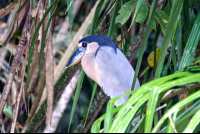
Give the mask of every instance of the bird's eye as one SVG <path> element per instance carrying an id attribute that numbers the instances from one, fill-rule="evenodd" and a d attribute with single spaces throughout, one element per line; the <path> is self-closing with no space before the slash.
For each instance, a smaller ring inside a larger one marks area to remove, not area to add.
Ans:
<path id="1" fill-rule="evenodd" d="M 82 43 L 82 47 L 86 48 L 87 47 L 87 43 Z"/>

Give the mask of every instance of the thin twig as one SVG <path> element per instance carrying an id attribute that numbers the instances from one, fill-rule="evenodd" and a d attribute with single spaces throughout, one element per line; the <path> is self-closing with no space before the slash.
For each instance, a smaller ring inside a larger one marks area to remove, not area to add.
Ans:
<path id="1" fill-rule="evenodd" d="M 171 115 L 168 117 L 170 121 L 170 125 L 171 124 L 173 129 L 175 133 L 178 133 L 176 129 L 174 124 L 173 123 L 172 118 L 171 120 Z"/>
<path id="2" fill-rule="evenodd" d="M 19 107 L 20 100 L 22 93 L 23 88 L 22 90 L 23 86 L 22 87 L 23 84 L 22 84 L 20 89 L 20 93 L 19 93 L 16 106 L 15 110 L 15 114 L 14 118 L 15 116 L 14 121 L 12 124 L 10 133 L 15 133 L 15 128 L 17 120 L 17 118 Z M 23 81 L 21 82 L 23 83 Z"/>
<path id="3" fill-rule="evenodd" d="M 135 56 L 140 49 L 142 45 L 142 42 L 141 42 L 135 51 L 132 55 L 130 59 L 129 60 L 129 61 L 131 64 Z"/>
<path id="4" fill-rule="evenodd" d="M 161 102 L 163 102 L 175 96 L 184 92 L 195 88 L 200 87 L 200 84 L 195 84 L 197 85 L 192 85 L 192 86 L 180 89 L 176 90 L 175 92 L 174 89 L 171 90 L 166 93 L 162 99 Z"/>
<path id="5" fill-rule="evenodd" d="M 101 102 L 98 107 L 91 119 L 87 126 L 84 130 L 84 133 L 87 133 L 93 123 L 96 118 L 98 114 L 102 108 L 104 104 L 108 99 L 107 95 Z"/>
<path id="6" fill-rule="evenodd" d="M 21 99 L 22 93 L 24 89 L 24 88 L 23 84 L 24 80 L 26 65 L 27 61 L 30 48 L 30 45 L 27 45 L 26 50 L 26 55 L 24 63 L 22 66 L 21 77 L 21 83 L 20 92 L 18 97 L 16 106 L 15 111 L 14 122 L 12 123 L 11 132 L 12 133 L 14 133 L 17 119 L 18 112 L 19 106 Z M 22 32 L 25 32 L 27 39 L 28 43 L 26 44 L 29 44 L 29 40 L 30 36 L 28 36 L 28 31 L 26 30 L 30 28 L 28 28 L 29 26 L 29 14 L 28 17 L 26 19 L 25 25 L 24 29 L 26 29 Z"/>

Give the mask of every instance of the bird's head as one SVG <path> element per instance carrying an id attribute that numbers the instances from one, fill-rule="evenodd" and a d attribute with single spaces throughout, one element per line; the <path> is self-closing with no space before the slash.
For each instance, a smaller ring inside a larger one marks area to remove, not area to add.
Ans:
<path id="1" fill-rule="evenodd" d="M 67 68 L 74 65 L 75 64 L 81 61 L 82 57 L 87 54 L 94 53 L 95 55 L 96 56 L 100 47 L 107 46 L 113 48 L 116 53 L 117 51 L 117 46 L 113 40 L 106 36 L 102 35 L 91 35 L 89 36 L 88 36 L 84 38 L 79 41 L 78 46 L 79 48 L 73 53 L 68 62 L 66 66 Z"/>

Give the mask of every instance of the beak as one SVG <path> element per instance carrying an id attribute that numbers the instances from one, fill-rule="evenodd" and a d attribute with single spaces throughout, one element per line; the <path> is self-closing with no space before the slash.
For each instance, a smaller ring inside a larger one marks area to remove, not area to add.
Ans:
<path id="1" fill-rule="evenodd" d="M 72 55 L 67 63 L 66 68 L 70 67 L 79 62 L 85 54 L 86 49 L 85 49 L 81 47 L 79 47 Z"/>

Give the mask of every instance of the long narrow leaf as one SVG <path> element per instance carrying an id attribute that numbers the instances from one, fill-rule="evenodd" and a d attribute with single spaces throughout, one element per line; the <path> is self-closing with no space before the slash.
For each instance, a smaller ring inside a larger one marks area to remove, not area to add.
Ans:
<path id="1" fill-rule="evenodd" d="M 80 93 L 80 92 L 82 85 L 85 74 L 82 68 L 81 69 L 80 76 L 77 87 L 75 95 L 73 104 L 71 113 L 70 117 L 69 128 L 68 126 L 68 131 L 69 133 L 71 123 L 72 121 L 73 116 L 76 106 Z"/>
<path id="2" fill-rule="evenodd" d="M 165 114 L 163 116 L 156 125 L 152 131 L 154 133 L 158 131 L 158 129 L 162 124 L 165 120 L 166 119 L 171 115 L 174 113 L 177 114 L 180 109 L 181 109 L 192 101 L 196 99 L 200 98 L 200 91 L 199 91 L 195 93 L 194 94 L 189 96 L 180 102 L 175 105 Z M 200 79 L 200 74 L 195 74 L 197 75 L 192 75 L 192 78 L 190 75 L 190 80 L 193 79 Z"/>
<path id="3" fill-rule="evenodd" d="M 94 122 L 91 128 L 91 133 L 98 133 L 100 130 L 100 126 L 102 121 L 106 118 L 106 114 L 103 115 Z M 114 114 L 118 112 L 121 108 L 123 105 L 119 105 L 121 106 L 114 108 L 112 115 L 113 114 Z"/>
<path id="4" fill-rule="evenodd" d="M 184 85 L 190 83 L 197 82 L 200 77 L 200 72 L 199 74 L 195 74 L 191 73 L 189 75 L 182 78 L 177 79 L 169 82 L 167 82 L 159 86 L 155 87 L 151 91 L 151 92 L 148 103 L 147 108 L 146 114 L 145 127 L 145 132 L 150 132 L 151 130 L 151 128 L 153 121 L 154 112 L 156 108 L 157 103 L 159 103 L 156 101 L 158 101 L 159 94 L 165 91 L 167 91 L 167 89 L 169 89 L 175 86 L 180 85 Z M 156 104 L 155 102 L 156 102 L 157 102 Z"/>
<path id="5" fill-rule="evenodd" d="M 134 77 L 132 85 L 132 90 L 134 90 L 135 85 L 137 77 L 138 77 L 139 71 L 143 56 L 144 52 L 147 42 L 150 32 L 153 22 L 155 12 L 158 1 L 159 0 L 154 0 L 150 10 L 150 14 L 149 15 L 150 17 L 148 18 L 147 27 L 144 37 L 142 45 L 140 51 L 139 57 L 137 63 Z"/>
<path id="6" fill-rule="evenodd" d="M 180 16 L 179 19 L 177 27 L 176 36 L 175 34 L 176 38 L 177 42 L 176 41 L 177 50 L 178 60 L 182 59 L 181 58 L 182 54 L 182 36 L 181 23 Z M 178 63 L 178 68 L 180 64 L 180 61 Z"/>
<path id="7" fill-rule="evenodd" d="M 131 132 L 131 133 L 135 133 L 138 128 L 143 121 L 145 116 L 144 115 L 133 129 Z"/>
<path id="8" fill-rule="evenodd" d="M 94 33 L 94 32 L 96 25 L 99 14 L 105 0 L 101 0 L 96 8 L 93 20 L 91 29 L 90 34 L 91 35 L 95 34 Z"/>
<path id="9" fill-rule="evenodd" d="M 193 132 L 197 125 L 199 125 L 200 121 L 200 115 L 199 117 L 200 113 L 200 110 L 197 112 L 196 113 L 193 117 L 190 122 L 187 126 L 183 132 L 184 133 L 192 133 Z"/>
<path id="10" fill-rule="evenodd" d="M 120 110 L 117 115 L 114 121 L 113 122 L 113 123 L 109 132 L 112 132 L 113 131 L 120 126 L 120 123 L 127 114 L 130 109 L 132 106 L 133 105 L 139 100 L 143 97 L 143 95 L 147 93 L 150 89 L 156 86 L 166 82 L 170 80 L 178 77 L 179 78 L 189 75 L 191 75 L 191 73 L 185 72 L 181 73 L 179 73 L 172 75 L 161 78 L 158 80 L 154 80 L 150 82 L 143 85 L 138 89 L 136 91 L 127 101 Z M 108 112 L 107 114 L 109 114 Z"/>
<path id="11" fill-rule="evenodd" d="M 111 37 L 113 30 L 114 26 L 115 22 L 114 24 L 116 16 L 119 2 L 119 0 L 116 0 L 115 5 L 115 7 L 111 21 L 107 35 L 107 36 L 111 38 Z"/>
<path id="12" fill-rule="evenodd" d="M 165 58 L 168 46 L 170 42 L 172 35 L 174 31 L 175 25 L 177 21 L 178 17 L 180 14 L 183 4 L 183 0 L 175 0 L 173 3 L 172 11 L 171 12 L 169 22 L 167 26 L 166 35 L 163 42 L 161 53 L 160 57 L 158 62 L 157 69 L 156 73 L 155 78 L 159 78 L 163 67 L 163 65 Z"/>
<path id="13" fill-rule="evenodd" d="M 128 32 L 134 23 L 139 13 L 141 8 L 142 8 L 143 5 L 145 0 L 140 0 L 137 2 L 136 9 L 133 20 L 132 19 L 131 27 L 130 25 Z"/>
<path id="14" fill-rule="evenodd" d="M 176 127 L 177 126 L 180 126 L 181 123 L 185 121 L 185 120 L 189 118 L 195 113 L 199 110 L 200 110 L 200 100 L 198 101 L 188 109 L 182 113 L 182 114 L 178 116 L 175 122 Z M 168 127 L 167 126 L 163 128 L 159 133 L 165 133 L 168 131 L 166 131 Z"/>
<path id="15" fill-rule="evenodd" d="M 52 14 L 48 20 L 47 28 L 44 33 L 41 45 L 40 53 L 39 58 L 39 75 L 41 79 L 41 62 L 43 50 L 44 46 L 47 33 L 48 33 L 50 24 L 53 17 L 55 11 L 59 2 L 59 0 L 58 1 L 57 0 L 53 9 Z"/>
<path id="16" fill-rule="evenodd" d="M 177 71 L 182 71 L 180 70 L 187 66 L 191 64 L 191 62 L 196 50 L 200 37 L 200 13 L 199 13 L 196 20 L 194 24 L 191 32 L 187 43 L 185 48 L 183 56 L 181 60 L 181 62 L 179 66 L 179 70 Z"/>
<path id="17" fill-rule="evenodd" d="M 73 16 L 74 4 L 74 0 L 67 0 L 68 14 L 70 27 L 70 31 L 72 31 L 73 20 Z"/>
<path id="18" fill-rule="evenodd" d="M 107 133 L 108 133 L 108 131 L 112 123 L 112 119 L 113 115 L 112 115 L 114 107 L 115 102 L 111 100 L 110 99 L 108 105 L 107 103 L 106 113 L 110 113 L 111 114 L 106 114 L 106 116 L 104 126 L 104 132 Z"/>
<path id="19" fill-rule="evenodd" d="M 189 0 L 184 0 L 183 8 L 184 20 L 184 26 L 185 36 L 185 40 L 187 43 L 190 33 L 190 24 L 189 9 Z"/>
<path id="20" fill-rule="evenodd" d="M 97 83 L 94 84 L 94 85 L 92 94 L 89 106 L 88 110 L 85 121 L 86 123 L 89 112 L 90 108 L 91 108 L 92 102 L 94 98 L 95 93 L 97 88 Z"/>

